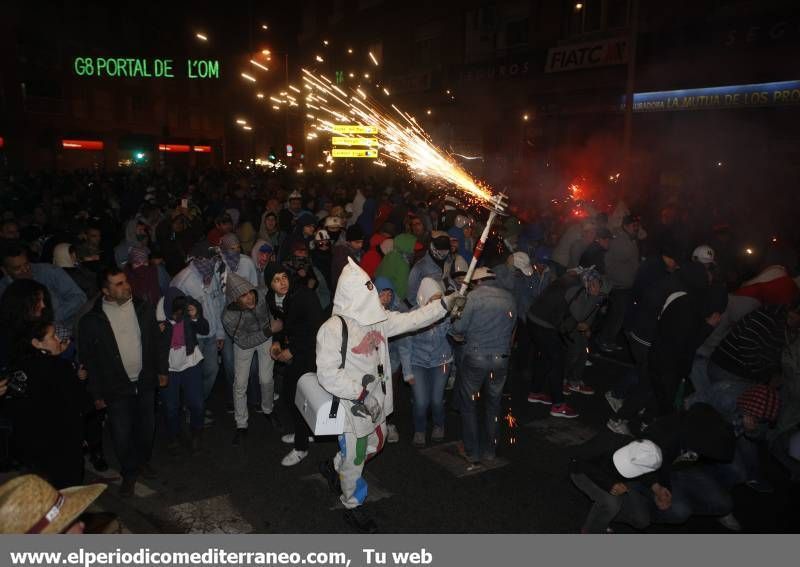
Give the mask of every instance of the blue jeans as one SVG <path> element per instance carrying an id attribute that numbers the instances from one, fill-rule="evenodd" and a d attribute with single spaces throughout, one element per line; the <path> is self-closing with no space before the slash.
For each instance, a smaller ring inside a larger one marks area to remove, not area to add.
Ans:
<path id="1" fill-rule="evenodd" d="M 460 398 L 462 422 L 462 433 L 465 451 L 469 460 L 478 461 L 481 454 L 481 447 L 485 456 L 494 456 L 496 449 L 499 424 L 500 402 L 507 375 L 509 355 L 481 355 L 465 352 L 462 362 L 462 378 L 460 386 Z M 485 408 L 485 436 L 482 444 L 480 440 L 477 412 L 477 398 L 482 389 Z"/>
<path id="2" fill-rule="evenodd" d="M 635 481 L 630 485 L 651 499 L 651 521 L 655 524 L 684 524 L 691 516 L 710 516 L 719 517 L 730 513 L 733 508 L 733 502 L 730 493 L 713 475 L 709 467 L 700 464 L 672 472 L 671 479 L 672 504 L 667 510 L 659 510 L 655 505 L 649 483 Z"/>
<path id="3" fill-rule="evenodd" d="M 437 427 L 444 427 L 445 420 L 444 401 L 444 392 L 450 369 L 450 364 L 445 364 L 430 368 L 412 365 L 412 372 L 415 382 L 412 386 L 413 396 L 413 416 L 415 432 L 427 432 L 427 415 L 429 408 L 432 412 L 433 425 Z"/>
<path id="4" fill-rule="evenodd" d="M 219 368 L 218 353 L 216 344 L 218 340 L 213 336 L 208 337 L 198 338 L 198 345 L 202 353 L 204 358 L 202 362 L 203 384 L 203 393 L 204 399 L 208 399 L 216 380 Z"/>
<path id="5" fill-rule="evenodd" d="M 168 436 L 172 441 L 176 438 L 180 430 L 180 411 L 181 407 L 180 398 L 181 390 L 183 394 L 183 399 L 190 412 L 190 428 L 194 431 L 201 430 L 204 425 L 204 405 L 203 386 L 202 363 L 178 372 L 170 371 L 167 387 L 162 390 L 162 400 L 165 408 L 167 431 Z"/>
<path id="6" fill-rule="evenodd" d="M 107 411 L 108 423 L 115 452 L 120 465 L 122 478 L 135 480 L 140 466 L 149 462 L 152 455 L 155 427 L 155 390 L 145 390 L 133 395 L 123 397 L 107 404 Z"/>

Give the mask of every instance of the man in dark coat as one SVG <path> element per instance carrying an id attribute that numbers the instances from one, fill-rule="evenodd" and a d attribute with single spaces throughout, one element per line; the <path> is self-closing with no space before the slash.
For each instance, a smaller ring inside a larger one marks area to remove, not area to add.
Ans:
<path id="1" fill-rule="evenodd" d="M 168 378 L 168 353 L 159 353 L 159 330 L 153 306 L 133 296 L 131 287 L 124 272 L 116 268 L 108 268 L 99 275 L 98 286 L 102 293 L 90 311 L 81 318 L 79 325 L 79 356 L 88 373 L 88 388 L 97 408 L 107 407 L 112 440 L 120 464 L 123 481 L 119 493 L 124 496 L 132 496 L 137 476 L 154 477 L 155 472 L 150 465 L 155 425 L 155 393 L 158 386 L 165 386 Z"/>

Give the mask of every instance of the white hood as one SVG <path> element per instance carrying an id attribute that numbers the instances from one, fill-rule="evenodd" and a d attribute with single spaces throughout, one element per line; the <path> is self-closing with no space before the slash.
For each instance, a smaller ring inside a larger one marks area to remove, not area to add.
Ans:
<path id="1" fill-rule="evenodd" d="M 69 250 L 71 246 L 69 243 L 60 243 L 55 246 L 53 253 L 53 264 L 61 268 L 71 268 L 75 267 L 75 262 L 73 261 Z"/>
<path id="2" fill-rule="evenodd" d="M 388 317 L 386 311 L 381 305 L 378 292 L 367 273 L 354 262 L 352 258 L 348 258 L 348 264 L 344 268 L 338 281 L 333 304 L 333 314 L 347 317 L 356 321 L 362 326 L 373 325 L 385 321 Z"/>
<path id="3" fill-rule="evenodd" d="M 417 295 L 417 305 L 422 306 L 427 305 L 433 295 L 438 294 L 444 295 L 443 285 L 436 279 L 429 277 L 424 277 L 420 284 Z"/>

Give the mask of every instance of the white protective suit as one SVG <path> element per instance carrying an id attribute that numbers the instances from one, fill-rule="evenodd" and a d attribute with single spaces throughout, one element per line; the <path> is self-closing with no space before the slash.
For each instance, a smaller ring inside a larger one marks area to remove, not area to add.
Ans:
<path id="1" fill-rule="evenodd" d="M 339 451 L 334 460 L 334 467 L 339 476 L 342 490 L 341 501 L 348 508 L 355 508 L 363 503 L 367 494 L 367 484 L 361 476 L 364 463 L 382 449 L 386 430 L 386 416 L 393 412 L 392 373 L 387 340 L 391 337 L 429 326 L 448 314 L 443 302 L 435 302 L 414 311 L 403 313 L 385 310 L 380 303 L 378 292 L 367 273 L 349 258 L 338 282 L 333 303 L 333 315 L 318 330 L 316 352 L 318 380 L 323 388 L 340 399 L 340 410 L 345 412 L 344 433 L 339 436 Z M 376 420 L 356 415 L 351 411 L 364 390 L 362 383 L 365 374 L 376 377 L 366 390 L 378 400 L 382 410 Z M 341 368 L 342 325 L 338 315 L 345 319 L 348 335 L 345 365 Z M 379 364 L 384 368 L 380 378 Z"/>

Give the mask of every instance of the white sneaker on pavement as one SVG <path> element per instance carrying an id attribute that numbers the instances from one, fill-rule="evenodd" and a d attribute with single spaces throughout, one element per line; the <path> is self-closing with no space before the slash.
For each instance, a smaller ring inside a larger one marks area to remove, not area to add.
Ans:
<path id="1" fill-rule="evenodd" d="M 717 518 L 718 523 L 727 529 L 731 531 L 738 532 L 742 532 L 742 526 L 732 513 L 727 514 L 727 515 Z"/>
<path id="2" fill-rule="evenodd" d="M 289 433 L 282 436 L 281 439 L 282 442 L 288 444 L 294 444 L 295 437 L 295 433 Z M 314 437 L 309 435 L 308 440 L 310 442 L 314 442 Z"/>
<path id="3" fill-rule="evenodd" d="M 300 462 L 308 455 L 308 451 L 298 451 L 293 449 L 281 460 L 281 465 L 287 467 L 294 466 Z"/>

